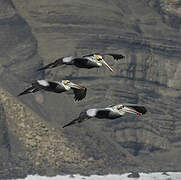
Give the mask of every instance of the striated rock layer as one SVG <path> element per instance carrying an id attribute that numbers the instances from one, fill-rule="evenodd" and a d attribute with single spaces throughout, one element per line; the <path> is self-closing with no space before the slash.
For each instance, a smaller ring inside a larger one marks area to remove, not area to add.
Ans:
<path id="1" fill-rule="evenodd" d="M 0 141 L 5 160 L 10 166 L 0 165 L 2 174 L 6 175 L 10 168 L 4 168 L 9 166 L 13 169 L 11 175 L 15 174 L 13 161 L 16 157 L 20 168 L 24 167 L 24 173 L 37 173 L 51 175 L 62 173 L 78 173 L 91 174 L 120 173 L 128 171 L 180 171 L 181 133 L 180 107 L 181 103 L 181 60 L 180 5 L 177 1 L 145 0 L 134 1 L 130 0 L 124 1 L 113 0 L 109 1 L 104 0 L 80 1 L 68 0 L 64 1 L 52 0 L 27 1 L 19 0 L 10 1 L 0 0 L 0 41 L 1 45 L 0 52 L 0 76 L 1 95 L 2 113 L 0 127 L 3 132 L 0 137 Z M 61 126 L 76 117 L 82 109 L 93 107 L 104 107 L 108 105 L 118 103 L 136 103 L 145 105 L 148 110 L 147 114 L 142 117 L 129 116 L 112 121 L 102 121 L 93 119 L 82 124 L 62 130 Z M 109 53 L 123 53 L 127 58 L 117 62 L 108 57 L 104 57 L 117 72 L 112 74 L 105 68 L 85 70 L 72 67 L 62 67 L 49 71 L 37 73 L 36 69 L 42 65 L 42 58 L 45 64 L 52 62 L 56 58 L 69 55 L 82 55 L 94 52 Z M 83 101 L 74 103 L 72 94 L 63 94 L 39 93 L 18 98 L 12 97 L 26 87 L 27 83 L 35 79 L 44 77 L 44 73 L 46 78 L 54 80 L 68 79 L 82 84 L 88 88 L 87 98 Z M 23 154 L 23 160 L 14 155 L 14 151 Z M 16 176 L 23 175 L 20 170 Z M 4 88 L 12 94 L 6 93 Z M 10 138 L 15 137 L 16 141 Z"/>

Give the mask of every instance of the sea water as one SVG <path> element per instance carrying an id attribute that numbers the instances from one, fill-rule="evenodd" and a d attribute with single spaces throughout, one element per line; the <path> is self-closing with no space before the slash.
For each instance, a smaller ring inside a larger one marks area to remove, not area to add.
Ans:
<path id="1" fill-rule="evenodd" d="M 168 172 L 163 174 L 162 172 L 157 172 L 159 173 L 139 173 L 140 177 L 138 178 L 130 178 L 127 176 L 131 173 L 128 173 L 120 175 L 107 175 L 103 176 L 95 175 L 88 176 L 74 175 L 66 175 L 64 176 L 60 175 L 52 177 L 41 176 L 37 175 L 28 175 L 24 180 L 181 180 L 181 172 Z M 17 180 L 21 180 L 23 179 L 15 179 Z"/>

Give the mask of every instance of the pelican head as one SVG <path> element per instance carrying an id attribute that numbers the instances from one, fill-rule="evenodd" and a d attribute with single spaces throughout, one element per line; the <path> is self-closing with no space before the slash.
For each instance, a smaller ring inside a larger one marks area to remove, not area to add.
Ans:
<path id="1" fill-rule="evenodd" d="M 66 90 L 70 90 L 71 89 L 69 85 L 70 83 L 70 81 L 68 80 L 62 80 L 62 84 L 63 86 Z"/>
<path id="2" fill-rule="evenodd" d="M 96 55 L 98 54 L 94 55 L 95 58 L 97 62 L 98 66 L 102 66 L 104 64 L 111 72 L 115 72 L 114 71 L 106 62 L 101 55 Z"/>
<path id="3" fill-rule="evenodd" d="M 118 104 L 117 106 L 116 104 L 116 108 L 119 112 L 123 113 L 127 113 L 125 112 L 134 114 L 138 115 L 142 115 L 143 114 L 139 112 L 132 108 L 126 106 L 122 104 Z"/>
<path id="4" fill-rule="evenodd" d="M 62 83 L 66 90 L 67 89 L 68 90 L 72 88 L 78 89 L 82 89 L 85 88 L 77 84 L 70 82 L 72 81 L 66 80 L 62 80 Z"/>

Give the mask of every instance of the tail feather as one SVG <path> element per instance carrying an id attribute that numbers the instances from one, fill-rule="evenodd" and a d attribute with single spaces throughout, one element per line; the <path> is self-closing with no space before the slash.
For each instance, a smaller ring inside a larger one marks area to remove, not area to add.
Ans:
<path id="1" fill-rule="evenodd" d="M 26 94 L 33 93 L 37 91 L 38 91 L 38 89 L 32 86 L 32 87 L 29 88 L 23 91 L 22 93 L 18 94 L 18 96 L 25 95 Z"/>
<path id="2" fill-rule="evenodd" d="M 61 57 L 60 59 L 58 59 L 54 62 L 46 65 L 46 66 L 43 67 L 38 69 L 37 71 L 41 71 L 42 70 L 54 68 L 58 66 L 63 65 L 63 62 Z"/>

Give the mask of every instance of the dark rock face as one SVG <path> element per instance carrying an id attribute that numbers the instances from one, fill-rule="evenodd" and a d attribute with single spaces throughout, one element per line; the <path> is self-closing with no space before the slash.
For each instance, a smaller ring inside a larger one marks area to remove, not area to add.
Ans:
<path id="1" fill-rule="evenodd" d="M 2 159 L 1 164 L 1 169 L 6 168 L 4 167 L 8 164 L 7 160 L 8 162 L 9 155 L 11 151 L 11 146 L 10 144 L 8 130 L 6 124 L 6 119 L 4 110 L 2 104 L 0 106 L 0 128 L 1 132 L 0 137 L 0 145 L 1 149 L 0 153 L 2 156 L 1 161 Z"/>
<path id="2" fill-rule="evenodd" d="M 19 80 L 24 81 L 30 81 L 37 78 L 39 76 L 40 78 L 40 73 L 36 72 L 35 69 L 41 65 L 42 61 L 40 57 L 38 56 L 37 51 L 37 42 L 31 32 L 31 30 L 29 26 L 22 17 L 17 14 L 11 1 L 1 0 L 0 3 L 1 12 L 0 15 L 0 47 L 1 73 L 8 71 L 14 76 L 18 78 Z"/>
<path id="3" fill-rule="evenodd" d="M 170 26 L 179 30 L 181 26 L 181 7 L 180 9 L 181 5 L 180 0 L 159 0 L 155 1 L 155 0 L 154 1 L 150 0 L 149 2 L 151 6 L 156 8 L 161 15 L 163 19 L 163 22 Z"/>
<path id="4" fill-rule="evenodd" d="M 20 121 L 15 119 L 15 123 L 31 140 L 26 142 L 26 138 L 21 138 L 22 134 L 16 134 L 17 138 L 28 150 L 28 154 L 33 158 L 29 160 L 33 167 L 29 172 L 36 172 L 38 168 L 38 173 L 53 175 L 59 172 L 58 168 L 65 173 L 103 173 L 117 173 L 135 170 L 139 171 L 173 171 L 180 170 L 181 133 L 180 132 L 181 94 L 181 64 L 180 57 L 181 45 L 180 22 L 180 5 L 171 0 L 166 1 L 156 0 L 123 1 L 113 0 L 109 2 L 105 0 L 79 1 L 68 0 L 63 1 L 40 0 L 36 1 L 13 0 L 14 6 L 11 1 L 0 0 L 1 15 L 0 22 L 0 48 L 0 65 L 1 80 L 0 84 L 13 94 L 22 90 L 26 82 L 42 77 L 44 72 L 40 75 L 35 71 L 43 63 L 37 52 L 44 58 L 44 64 L 52 62 L 55 58 L 70 55 L 82 55 L 94 52 L 103 52 L 123 53 L 127 58 L 117 62 L 108 57 L 104 57 L 117 73 L 112 74 L 105 68 L 87 70 L 83 69 L 79 70 L 73 67 L 61 67 L 45 73 L 47 79 L 59 80 L 68 79 L 86 86 L 88 90 L 86 99 L 78 103 L 74 103 L 71 95 L 43 93 L 24 97 L 20 99 L 46 121 L 48 130 L 47 135 L 40 126 L 30 134 L 26 132 L 27 124 L 20 127 Z M 146 106 L 148 113 L 140 118 L 129 115 L 123 118 L 111 121 L 90 120 L 80 125 L 62 130 L 61 126 L 76 117 L 82 109 L 93 107 L 104 107 L 108 105 L 119 103 L 138 103 Z M 57 155 L 50 161 L 52 153 L 58 147 L 57 142 L 61 144 L 56 138 L 60 135 L 68 139 L 69 149 L 66 154 L 66 145 L 62 155 L 59 148 L 60 160 Z M 49 139 L 53 144 L 48 141 L 42 142 L 51 146 L 51 150 L 43 148 L 44 144 L 39 145 L 39 136 L 45 138 L 49 135 L 54 138 Z M 79 153 L 73 154 L 70 147 L 80 149 Z M 48 165 L 44 167 L 43 156 L 47 157 L 46 161 Z M 37 122 L 32 121 L 31 127 L 36 127 Z M 57 130 L 55 134 L 50 130 L 53 126 Z M 30 138 L 31 134 L 36 134 L 37 139 Z M 10 134 L 12 127 L 6 131 Z M 17 82 L 22 82 L 20 87 Z M 70 142 L 75 142 L 73 147 Z"/>
<path id="5" fill-rule="evenodd" d="M 42 73 L 37 73 L 33 70 L 39 67 L 42 63 L 42 59 L 38 56 L 37 51 L 37 41 L 33 36 L 30 28 L 23 18 L 19 16 L 11 0 L 0 0 L 0 82 L 0 86 L 6 88 L 11 92 L 16 95 L 19 90 L 25 85 L 25 82 L 30 81 L 39 77 L 42 76 Z M 8 122 L 9 117 L 7 114 L 8 109 L 4 110 L 3 103 L 0 106 L 0 170 L 0 179 L 10 178 L 17 177 L 24 177 L 31 172 L 31 161 L 27 158 L 25 149 L 20 140 L 16 135 L 15 137 L 10 127 L 11 126 Z M 1 98 L 2 101 L 2 95 Z"/>
<path id="6" fill-rule="evenodd" d="M 35 71 L 42 65 L 42 58 L 38 55 L 37 48 L 37 41 L 32 34 L 30 26 L 27 23 L 17 12 L 11 0 L 0 0 L 0 76 L 0 81 L 1 87 L 5 88 L 9 91 L 16 96 L 27 84 L 36 79 L 42 78 L 44 76 L 42 72 Z M 30 106 L 33 104 L 33 100 L 27 100 L 23 101 Z"/>

